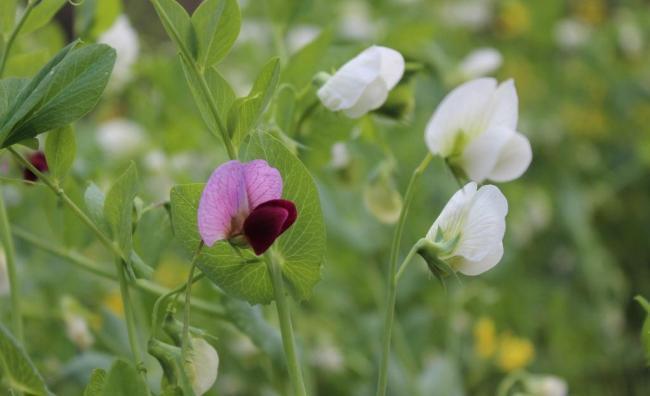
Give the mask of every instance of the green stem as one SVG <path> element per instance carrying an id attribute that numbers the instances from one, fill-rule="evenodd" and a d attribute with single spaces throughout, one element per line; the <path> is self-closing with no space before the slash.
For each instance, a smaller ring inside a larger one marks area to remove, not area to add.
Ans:
<path id="1" fill-rule="evenodd" d="M 210 110 L 220 133 L 230 159 L 236 159 L 237 155 L 225 125 L 221 119 L 218 110 L 218 106 L 214 97 L 211 92 L 204 75 L 198 64 L 194 60 L 192 53 L 176 29 L 170 17 L 160 5 L 157 0 L 151 0 L 152 3 L 163 23 L 167 28 L 168 33 L 173 36 L 172 38 L 176 43 L 180 51 L 180 55 L 183 62 L 190 66 L 195 78 L 199 81 L 199 87 L 208 102 Z"/>
<path id="2" fill-rule="evenodd" d="M 14 334 L 19 341 L 23 343 L 23 329 L 21 305 L 20 290 L 20 286 L 18 281 L 15 257 L 15 251 L 11 232 L 11 228 L 7 214 L 2 190 L 0 188 L 0 238 L 5 251 L 7 270 L 10 287 L 11 311 L 13 330 Z"/>
<path id="3" fill-rule="evenodd" d="M 196 262 L 204 245 L 203 241 L 201 241 L 192 259 L 190 270 L 188 276 L 187 285 L 185 289 L 185 295 L 184 316 L 182 338 L 182 355 L 184 359 L 187 357 L 187 353 L 191 350 L 192 347 L 190 342 L 189 331 L 191 315 L 191 294 L 194 276 L 194 272 L 196 267 Z"/>
<path id="4" fill-rule="evenodd" d="M 415 244 L 413 246 L 405 258 L 400 265 L 398 270 L 394 278 L 394 283 L 397 284 L 401 278 L 404 272 L 408 265 L 412 260 L 413 257 L 417 252 L 421 246 L 421 243 L 422 239 Z"/>
<path id="5" fill-rule="evenodd" d="M 27 5 L 22 15 L 17 24 L 11 32 L 6 44 L 0 60 L 0 79 L 4 73 L 5 67 L 9 57 L 10 51 L 18 35 L 18 34 L 37 2 L 30 0 Z"/>
<path id="6" fill-rule="evenodd" d="M 432 159 L 431 153 L 427 153 L 425 157 L 414 171 L 407 187 L 404 199 L 404 203 L 393 237 L 389 261 L 389 268 L 387 276 L 387 289 L 388 291 L 386 303 L 384 325 L 382 337 L 382 352 L 379 370 L 377 393 L 378 396 L 384 396 L 386 392 L 388 380 L 388 366 L 390 351 L 391 336 L 394 319 L 394 309 L 396 297 L 396 285 L 395 278 L 397 263 L 402 235 L 407 214 L 413 198 L 415 183 L 427 167 Z"/>
<path id="7" fill-rule="evenodd" d="M 135 364 L 146 384 L 146 371 L 140 350 L 137 331 L 135 321 L 135 316 L 130 296 L 129 286 L 127 281 L 123 261 L 119 258 L 115 258 L 115 265 L 118 275 L 118 280 L 119 282 L 126 322 L 128 337 Z"/>
<path id="8" fill-rule="evenodd" d="M 184 292 L 189 283 L 185 282 L 179 286 L 175 288 L 164 293 L 161 293 L 158 299 L 155 301 L 152 313 L 152 317 L 151 321 L 152 327 L 152 339 L 156 338 L 157 333 L 158 329 L 158 315 L 160 310 L 160 306 L 168 299 L 172 296 L 177 295 L 180 293 Z M 192 283 L 196 282 L 204 277 L 204 273 L 200 273 L 192 278 Z M 195 299 L 191 302 L 196 309 L 196 304 L 197 300 Z M 219 315 L 223 315 L 223 313 L 219 311 Z M 168 311 L 171 310 L 168 306 Z"/>
<path id="9" fill-rule="evenodd" d="M 277 309 L 286 361 L 295 396 L 306 396 L 306 391 L 298 358 L 289 309 L 283 282 L 283 277 L 279 263 L 268 252 L 265 257 L 273 286 L 276 308 Z"/>

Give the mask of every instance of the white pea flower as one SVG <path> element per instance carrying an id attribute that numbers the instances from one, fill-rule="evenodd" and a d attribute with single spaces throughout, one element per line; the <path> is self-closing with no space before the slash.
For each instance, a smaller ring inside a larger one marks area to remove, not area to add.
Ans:
<path id="1" fill-rule="evenodd" d="M 99 37 L 98 42 L 110 45 L 116 50 L 116 61 L 111 78 L 110 84 L 117 89 L 130 80 L 132 73 L 132 66 L 137 60 L 140 48 L 137 33 L 130 23 L 126 15 L 119 15 L 116 19 L 112 26 Z"/>
<path id="2" fill-rule="evenodd" d="M 97 137 L 99 145 L 106 154 L 111 157 L 120 158 L 127 157 L 140 149 L 144 144 L 146 139 L 145 134 L 140 125 L 130 120 L 124 119 L 113 119 L 98 126 Z"/>
<path id="3" fill-rule="evenodd" d="M 563 379 L 552 375 L 546 375 L 542 376 L 536 376 L 526 381 L 526 390 L 533 396 L 566 396 L 568 393 L 568 385 Z"/>
<path id="4" fill-rule="evenodd" d="M 83 350 L 89 349 L 94 344 L 95 339 L 89 328 L 84 310 L 79 303 L 70 297 L 64 296 L 61 301 L 61 309 L 67 337 L 80 349 Z"/>
<path id="5" fill-rule="evenodd" d="M 493 48 L 486 47 L 482 48 L 479 48 L 469 53 L 460 63 L 458 67 L 458 71 L 464 79 L 471 79 L 488 75 L 500 68 L 503 62 L 503 58 L 500 52 Z"/>
<path id="6" fill-rule="evenodd" d="M 192 348 L 191 355 L 186 368 L 188 372 L 194 393 L 198 396 L 202 395 L 212 388 L 217 378 L 219 363 L 219 357 L 214 347 L 202 338 L 196 337 L 192 339 Z"/>
<path id="7" fill-rule="evenodd" d="M 449 93 L 440 104 L 429 121 L 425 133 L 425 140 L 430 152 L 446 159 L 454 171 L 462 173 L 470 179 L 479 183 L 487 179 L 499 182 L 514 180 L 523 174 L 532 160 L 532 151 L 528 139 L 522 134 L 516 131 L 518 116 L 518 99 L 513 79 L 499 84 L 492 78 L 481 78 L 464 83 Z"/>
<path id="8" fill-rule="evenodd" d="M 573 50 L 582 46 L 588 42 L 592 33 L 590 27 L 581 21 L 573 19 L 563 19 L 556 23 L 554 30 L 554 35 L 557 45 L 562 48 L 568 50 Z"/>
<path id="9" fill-rule="evenodd" d="M 318 91 L 317 94 L 324 106 L 333 111 L 343 111 L 349 118 L 358 118 L 370 111 L 379 108 L 387 99 L 389 91 L 394 88 L 403 75 L 405 64 L 404 59 L 400 53 L 390 48 L 378 46 L 372 46 L 362 52 L 344 65 L 332 76 L 326 82 Z"/>
<path id="10" fill-rule="evenodd" d="M 477 183 L 470 182 L 452 196 L 426 235 L 427 244 L 437 259 L 445 262 L 454 270 L 470 276 L 478 275 L 492 268 L 501 260 L 504 251 L 502 241 L 506 229 L 505 218 L 508 211 L 508 204 L 506 198 L 496 186 L 486 185 L 477 190 Z"/>

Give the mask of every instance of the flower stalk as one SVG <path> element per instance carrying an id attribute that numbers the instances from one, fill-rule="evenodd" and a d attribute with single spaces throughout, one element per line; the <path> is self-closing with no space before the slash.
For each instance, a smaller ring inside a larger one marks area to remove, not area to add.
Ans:
<path id="1" fill-rule="evenodd" d="M 377 396 L 383 396 L 386 394 L 388 379 L 388 364 L 390 352 L 391 337 L 394 318 L 394 309 L 396 297 L 396 279 L 397 261 L 399 254 L 400 246 L 405 223 L 409 208 L 413 200 L 416 182 L 428 166 L 433 157 L 430 152 L 425 157 L 413 172 L 408 184 L 404 198 L 404 202 L 393 237 L 389 259 L 389 267 L 387 277 L 387 295 L 384 324 L 382 336 L 382 352 L 379 370 L 377 390 Z"/>
<path id="2" fill-rule="evenodd" d="M 306 392 L 302 373 L 297 354 L 297 351 L 286 293 L 284 287 L 283 276 L 281 271 L 280 264 L 277 260 L 270 252 L 264 255 L 272 282 L 276 307 L 278 313 L 285 356 L 290 378 L 295 396 L 306 396 Z"/>

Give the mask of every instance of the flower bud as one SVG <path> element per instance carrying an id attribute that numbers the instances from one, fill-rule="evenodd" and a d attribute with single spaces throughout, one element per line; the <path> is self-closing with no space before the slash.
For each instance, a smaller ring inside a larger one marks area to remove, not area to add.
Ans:
<path id="1" fill-rule="evenodd" d="M 384 170 L 380 170 L 380 172 L 369 181 L 364 188 L 363 195 L 365 205 L 369 212 L 381 222 L 387 224 L 394 224 L 399 218 L 402 209 L 403 203 L 401 195 L 396 189 L 394 181 L 389 173 Z"/>
<path id="2" fill-rule="evenodd" d="M 191 339 L 192 348 L 189 353 L 189 357 L 185 363 L 185 369 L 191 382 L 194 393 L 198 396 L 202 395 L 208 391 L 213 385 L 217 378 L 219 363 L 219 358 L 215 349 L 206 341 L 202 338 L 195 337 Z"/>

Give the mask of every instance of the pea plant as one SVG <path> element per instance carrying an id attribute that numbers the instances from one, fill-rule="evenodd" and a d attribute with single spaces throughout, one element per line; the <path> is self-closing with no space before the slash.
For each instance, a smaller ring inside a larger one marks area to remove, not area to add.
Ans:
<path id="1" fill-rule="evenodd" d="M 319 185 L 301 158 L 310 150 L 300 137 L 316 112 L 328 112 L 335 123 L 361 127 L 401 121 L 415 98 L 408 86 L 416 74 L 437 72 L 423 59 L 407 59 L 396 49 L 374 44 L 328 70 L 313 70 L 311 65 L 328 44 L 327 31 L 290 58 L 281 44 L 276 55 L 261 66 L 247 94 L 239 97 L 218 67 L 237 40 L 242 23 L 237 0 L 204 0 L 191 14 L 175 0 L 153 0 L 149 2 L 177 55 L 165 62 L 179 62 L 182 75 L 215 151 L 226 155 L 205 159 L 214 171 L 202 183 L 174 183 L 163 202 L 144 202 L 138 192 L 142 181 L 133 162 L 104 190 L 99 180 L 87 180 L 85 191 L 69 190 L 68 183 L 78 147 L 78 121 L 95 108 L 121 61 L 110 45 L 77 38 L 61 49 L 30 78 L 5 76 L 6 65 L 20 55 L 15 39 L 47 24 L 65 1 L 1 0 L 2 39 L 0 49 L 0 148 L 11 163 L 23 170 L 23 178 L 3 177 L 3 185 L 50 195 L 57 204 L 45 211 L 63 211 L 82 225 L 84 234 L 112 257 L 112 268 L 96 262 L 96 251 L 39 237 L 39 230 L 17 226 L 0 193 L 0 235 L 5 256 L 10 298 L 10 323 L 0 326 L 0 360 L 5 386 L 14 394 L 51 395 L 50 382 L 44 379 L 28 354 L 35 340 L 25 337 L 25 326 L 30 326 L 29 303 L 23 295 L 32 267 L 17 258 L 15 243 L 61 258 L 70 266 L 119 285 L 118 299 L 123 320 L 117 321 L 115 332 L 126 331 L 129 349 L 117 355 L 109 368 L 93 367 L 83 395 L 201 395 L 211 391 L 218 377 L 220 362 L 217 334 L 199 325 L 194 316 L 230 323 L 270 360 L 269 387 L 277 394 L 307 395 L 315 392 L 304 355 L 313 346 L 294 329 L 292 313 L 296 305 L 308 301 L 320 279 L 326 255 L 326 233 Z M 440 284 L 465 276 L 478 276 L 498 264 L 503 256 L 508 201 L 496 184 L 519 179 L 532 161 L 532 150 L 526 135 L 518 130 L 518 99 L 515 82 L 445 71 L 449 92 L 433 112 L 422 136 L 423 158 L 416 166 L 402 196 L 393 182 L 395 170 L 404 163 L 378 138 L 375 143 L 383 155 L 366 199 L 393 228 L 389 252 L 382 260 L 385 283 L 377 310 L 384 319 L 375 326 L 377 356 L 370 357 L 377 382 L 371 386 L 378 396 L 387 394 L 398 285 L 411 263 L 419 256 Z M 407 241 L 403 232 L 409 227 L 409 210 L 432 160 L 443 162 L 458 190 L 444 207 L 417 214 L 431 219 L 431 228 L 415 241 Z M 154 266 L 142 251 L 166 246 L 143 246 L 138 231 L 146 227 L 151 232 L 169 232 L 184 251 L 186 279 L 171 289 L 152 278 Z M 80 303 L 71 299 L 63 301 L 68 333 L 78 346 L 93 344 Z M 258 306 L 274 306 L 277 316 L 263 317 Z M 200 284 L 210 287 L 209 297 L 192 294 Z M 283 29 L 277 22 L 274 40 L 283 41 Z M 339 146 L 338 161 L 347 162 L 349 154 Z"/>

